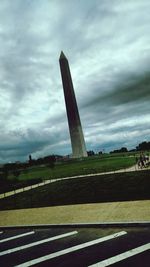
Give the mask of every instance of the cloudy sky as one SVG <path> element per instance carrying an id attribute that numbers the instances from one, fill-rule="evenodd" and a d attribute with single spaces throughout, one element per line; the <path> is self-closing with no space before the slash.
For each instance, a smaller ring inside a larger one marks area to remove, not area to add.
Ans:
<path id="1" fill-rule="evenodd" d="M 83 128 L 87 150 L 93 150 L 98 151 L 103 150 L 108 151 L 125 146 L 129 149 L 134 148 L 141 141 L 150 141 L 150 17 L 150 0 L 144 0 L 23 0 L 0 0 L 0 7 L 0 163 L 19 160 L 23 161 L 27 160 L 30 153 L 35 158 L 55 153 L 63 155 L 71 153 L 71 147 L 59 65 L 59 56 L 62 49 L 69 61 Z"/>

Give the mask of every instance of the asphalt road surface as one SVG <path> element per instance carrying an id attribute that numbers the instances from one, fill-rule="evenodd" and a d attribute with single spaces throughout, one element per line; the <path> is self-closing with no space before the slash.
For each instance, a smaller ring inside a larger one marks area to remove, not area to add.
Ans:
<path id="1" fill-rule="evenodd" d="M 86 226 L 49 227 L 45 227 L 6 228 L 0 228 L 0 267 L 7 267 L 16 266 L 25 267 L 29 266 L 68 267 L 100 266 L 129 267 L 150 267 L 150 226 L 122 227 L 98 226 L 84 227 Z"/>

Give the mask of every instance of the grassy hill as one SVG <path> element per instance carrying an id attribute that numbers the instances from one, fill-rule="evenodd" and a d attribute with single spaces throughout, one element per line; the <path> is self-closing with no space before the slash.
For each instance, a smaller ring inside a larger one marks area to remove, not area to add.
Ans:
<path id="1" fill-rule="evenodd" d="M 121 173 L 105 175 L 88 177 L 71 179 L 67 180 L 59 181 L 49 184 L 9 197 L 0 200 L 0 210 L 15 209 L 37 207 L 64 205 L 75 204 L 92 203 L 109 202 L 118 201 L 141 200 L 150 199 L 150 170 L 145 170 L 138 172 Z"/>
<path id="2" fill-rule="evenodd" d="M 20 188 L 40 182 L 44 180 L 65 177 L 69 177 L 78 175 L 82 175 L 112 171 L 120 169 L 124 169 L 129 167 L 135 164 L 135 158 L 127 154 L 115 155 L 111 155 L 105 154 L 101 156 L 95 156 L 82 159 L 78 159 L 71 160 L 64 162 L 57 162 L 54 168 L 50 168 L 50 167 L 45 165 L 37 166 L 31 166 L 25 169 L 20 171 L 20 174 L 16 177 L 14 174 L 10 172 L 8 178 L 0 180 L 0 193 L 6 192 Z"/>
<path id="3" fill-rule="evenodd" d="M 129 155 L 115 156 L 116 157 L 109 155 L 111 156 L 95 157 L 91 157 L 79 160 L 73 160 L 65 162 L 57 162 L 54 168 L 50 168 L 49 166 L 33 166 L 32 168 L 24 170 L 20 174 L 17 179 L 20 181 L 22 181 L 36 178 L 49 179 L 53 179 L 61 177 L 73 176 L 77 175 L 93 173 L 97 173 L 122 169 L 129 167 L 135 164 L 135 160 L 134 157 L 128 156 Z M 12 175 L 10 175 L 9 179 L 13 179 L 15 177 Z"/>

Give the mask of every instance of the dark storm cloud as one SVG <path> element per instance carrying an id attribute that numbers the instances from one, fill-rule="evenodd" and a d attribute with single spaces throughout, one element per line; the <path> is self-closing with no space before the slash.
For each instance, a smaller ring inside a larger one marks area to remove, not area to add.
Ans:
<path id="1" fill-rule="evenodd" d="M 25 101 L 22 99 L 29 95 L 36 91 L 41 89 L 41 85 L 38 79 L 44 74 L 46 69 L 52 67 L 51 63 L 45 62 L 45 56 L 40 50 L 45 38 L 40 39 L 34 32 L 32 24 L 34 21 L 34 17 L 36 12 L 36 8 L 35 1 L 6 1 L 5 5 L 5 9 L 1 11 L 1 21 L 3 21 L 2 28 L 3 31 L 1 37 L 3 48 L 3 53 L 1 53 L 1 62 L 0 67 L 2 71 L 3 75 L 3 80 L 1 80 L 1 89 L 6 90 L 6 88 L 11 95 L 12 103 L 13 106 L 17 102 L 16 108 L 19 108 L 21 101 Z M 3 15 L 3 11 L 6 12 Z"/>
<path id="2" fill-rule="evenodd" d="M 22 129 L 17 129 L 19 130 L 9 132 L 7 136 L 3 137 L 3 135 L 0 136 L 1 137 L 1 141 L 5 141 L 4 142 L 0 144 L 0 157 L 4 159 L 6 159 L 6 158 L 11 161 L 11 158 L 14 154 L 14 157 L 17 161 L 17 157 L 19 157 L 23 160 L 27 160 L 29 154 L 31 154 L 36 158 L 43 155 L 47 155 L 48 151 L 50 151 L 52 155 L 55 151 L 59 143 L 60 149 L 61 147 L 60 139 L 65 141 L 66 137 L 65 138 L 66 133 L 56 129 L 52 129 L 52 127 L 48 129 L 46 129 L 44 125 L 41 125 L 39 133 L 39 129 L 26 129 L 26 132 Z M 7 137 L 9 139 L 6 141 Z M 66 139 L 66 143 L 68 143 L 67 141 Z M 53 147 L 55 148 L 53 151 Z"/>
<path id="3" fill-rule="evenodd" d="M 148 73 L 143 76 L 145 77 L 134 77 L 134 75 L 130 77 L 126 77 L 126 79 L 121 81 L 120 80 L 120 84 L 115 86 L 115 89 L 111 91 L 106 93 L 100 94 L 100 89 L 99 92 L 100 96 L 96 95 L 95 100 L 93 96 L 93 100 L 89 101 L 90 102 L 84 105 L 88 107 L 92 105 L 95 106 L 103 104 L 101 103 L 109 105 L 109 107 L 118 105 L 131 103 L 134 105 L 137 101 L 141 102 L 145 100 L 149 101 L 150 99 L 150 73 Z M 97 92 L 98 94 L 98 89 Z"/>

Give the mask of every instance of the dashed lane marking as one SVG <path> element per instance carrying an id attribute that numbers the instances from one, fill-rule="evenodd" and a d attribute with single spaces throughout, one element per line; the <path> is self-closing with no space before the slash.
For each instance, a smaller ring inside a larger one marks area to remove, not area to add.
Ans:
<path id="1" fill-rule="evenodd" d="M 4 231 L 0 231 L 0 234 L 4 233 L 2 232 Z"/>
<path id="2" fill-rule="evenodd" d="M 95 240 L 91 241 L 78 245 L 72 247 L 56 252 L 31 260 L 15 266 L 16 267 L 27 267 L 32 266 L 39 263 L 64 255 L 81 249 L 97 244 L 105 241 L 119 237 L 128 233 L 124 231 L 122 231 L 120 232 L 103 237 Z"/>
<path id="3" fill-rule="evenodd" d="M 11 237 L 0 240 L 0 243 L 6 242 L 12 240 L 23 237 L 29 235 L 36 233 L 34 231 L 30 231 L 30 232 L 25 233 L 14 236 L 11 236 Z"/>
<path id="4" fill-rule="evenodd" d="M 105 260 L 99 262 L 95 264 L 88 266 L 89 267 L 104 267 L 109 266 L 113 264 L 121 261 L 138 254 L 150 249 L 150 243 L 148 243 L 146 244 L 141 246 L 130 250 L 125 252 L 112 257 Z"/>
<path id="5" fill-rule="evenodd" d="M 48 242 L 56 240 L 62 238 L 70 236 L 78 233 L 77 231 L 73 231 L 71 232 L 55 236 L 49 238 L 34 242 L 21 246 L 10 249 L 0 252 L 0 256 L 7 255 L 5 254 L 10 254 L 24 249 L 32 247 L 38 245 Z"/>

